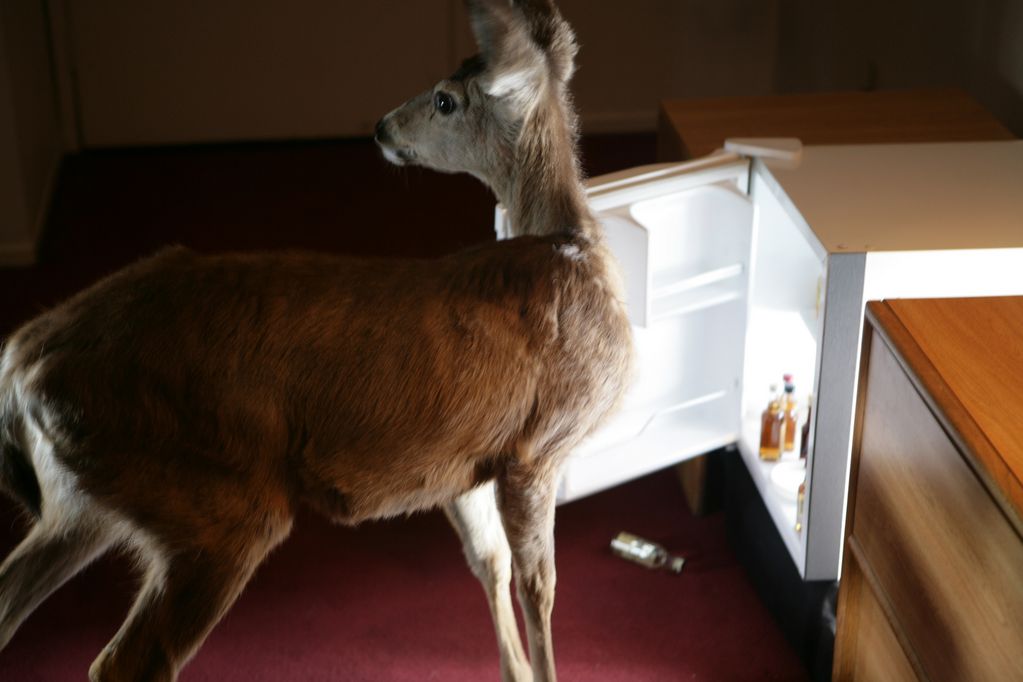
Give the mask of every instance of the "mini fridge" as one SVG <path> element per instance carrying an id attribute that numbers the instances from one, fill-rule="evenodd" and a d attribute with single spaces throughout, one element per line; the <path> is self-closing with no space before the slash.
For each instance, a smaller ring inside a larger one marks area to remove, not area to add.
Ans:
<path id="1" fill-rule="evenodd" d="M 625 277 L 628 309 L 634 329 L 637 371 L 621 410 L 568 459 L 559 487 L 559 500 L 569 501 L 727 445 L 737 447 L 801 576 L 807 580 L 835 580 L 839 575 L 864 308 L 867 299 L 1023 294 L 1023 141 L 892 145 L 802 146 L 798 140 L 730 140 L 720 152 L 691 162 L 642 167 L 591 179 L 588 186 L 590 204 L 602 222 Z M 770 463 L 759 458 L 760 418 L 783 374 L 792 374 L 801 411 L 812 396 L 804 501 L 799 504 L 795 489 L 803 475 L 796 451 Z M 505 215 L 499 205 L 494 225 L 499 237 L 505 235 Z"/>

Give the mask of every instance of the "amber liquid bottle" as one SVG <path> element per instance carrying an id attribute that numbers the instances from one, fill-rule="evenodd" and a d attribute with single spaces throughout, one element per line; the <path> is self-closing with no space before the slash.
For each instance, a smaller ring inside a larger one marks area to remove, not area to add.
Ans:
<path id="1" fill-rule="evenodd" d="M 760 449 L 759 454 L 762 459 L 770 461 L 778 460 L 781 454 L 783 436 L 784 418 L 782 410 L 780 397 L 776 394 L 778 388 L 772 384 L 771 392 L 774 396 L 762 414 Z"/>
<path id="2" fill-rule="evenodd" d="M 785 375 L 785 381 L 783 411 L 784 424 L 783 431 L 783 452 L 793 452 L 795 449 L 795 444 L 796 428 L 798 419 L 797 410 L 797 403 L 794 397 L 794 386 L 791 375 Z"/>

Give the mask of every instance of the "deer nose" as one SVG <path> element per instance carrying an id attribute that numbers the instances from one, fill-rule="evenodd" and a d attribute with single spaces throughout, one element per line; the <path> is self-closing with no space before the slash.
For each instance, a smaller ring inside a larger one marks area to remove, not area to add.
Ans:
<path id="1" fill-rule="evenodd" d="M 386 126 L 385 119 L 380 119 L 377 123 L 375 129 L 374 140 L 378 143 L 387 144 L 392 140 Z"/>

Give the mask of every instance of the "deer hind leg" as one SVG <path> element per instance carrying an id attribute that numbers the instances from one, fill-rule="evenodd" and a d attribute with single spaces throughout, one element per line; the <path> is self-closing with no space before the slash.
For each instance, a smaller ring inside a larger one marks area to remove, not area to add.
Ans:
<path id="1" fill-rule="evenodd" d="M 496 633 L 500 654 L 501 674 L 503 682 L 528 682 L 532 677 L 522 646 L 509 590 L 511 575 L 511 553 L 497 508 L 493 483 L 488 483 L 462 495 L 445 507 L 445 512 L 462 541 L 465 554 L 471 570 L 483 585 L 488 601 Z"/>
<path id="2" fill-rule="evenodd" d="M 533 675 L 536 682 L 552 682 L 556 680 L 551 631 L 551 618 L 555 594 L 554 535 L 556 472 L 549 467 L 534 467 L 512 464 L 502 474 L 498 481 L 497 502 L 512 554 L 519 600 L 525 620 Z"/>
<path id="3" fill-rule="evenodd" d="M 125 682 L 129 681 L 168 682 L 175 680 L 181 668 L 194 654 L 208 634 L 233 603 L 267 553 L 285 537 L 290 527 L 290 519 L 270 531 L 235 528 L 231 539 L 183 548 L 167 556 L 149 548 L 149 562 L 143 586 L 124 624 L 90 667 L 89 676 L 92 682 Z"/>
<path id="4" fill-rule="evenodd" d="M 0 649 L 4 648 L 20 625 L 44 599 L 107 549 L 115 540 L 112 532 L 100 524 L 85 520 L 85 515 L 74 520 L 45 518 L 36 523 L 18 546 L 9 554 L 0 567 Z"/>

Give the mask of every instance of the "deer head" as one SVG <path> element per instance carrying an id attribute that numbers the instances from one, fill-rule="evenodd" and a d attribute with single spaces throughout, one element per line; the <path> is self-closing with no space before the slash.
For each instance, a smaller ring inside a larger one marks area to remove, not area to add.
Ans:
<path id="1" fill-rule="evenodd" d="M 576 119 L 567 90 L 577 48 L 572 30 L 550 0 L 468 0 L 467 7 L 480 53 L 466 60 L 455 73 L 386 115 L 377 125 L 375 138 L 387 159 L 398 165 L 414 164 L 446 172 L 469 172 L 488 184 L 509 211 L 514 234 L 571 232 L 588 222 L 576 157 Z"/>

